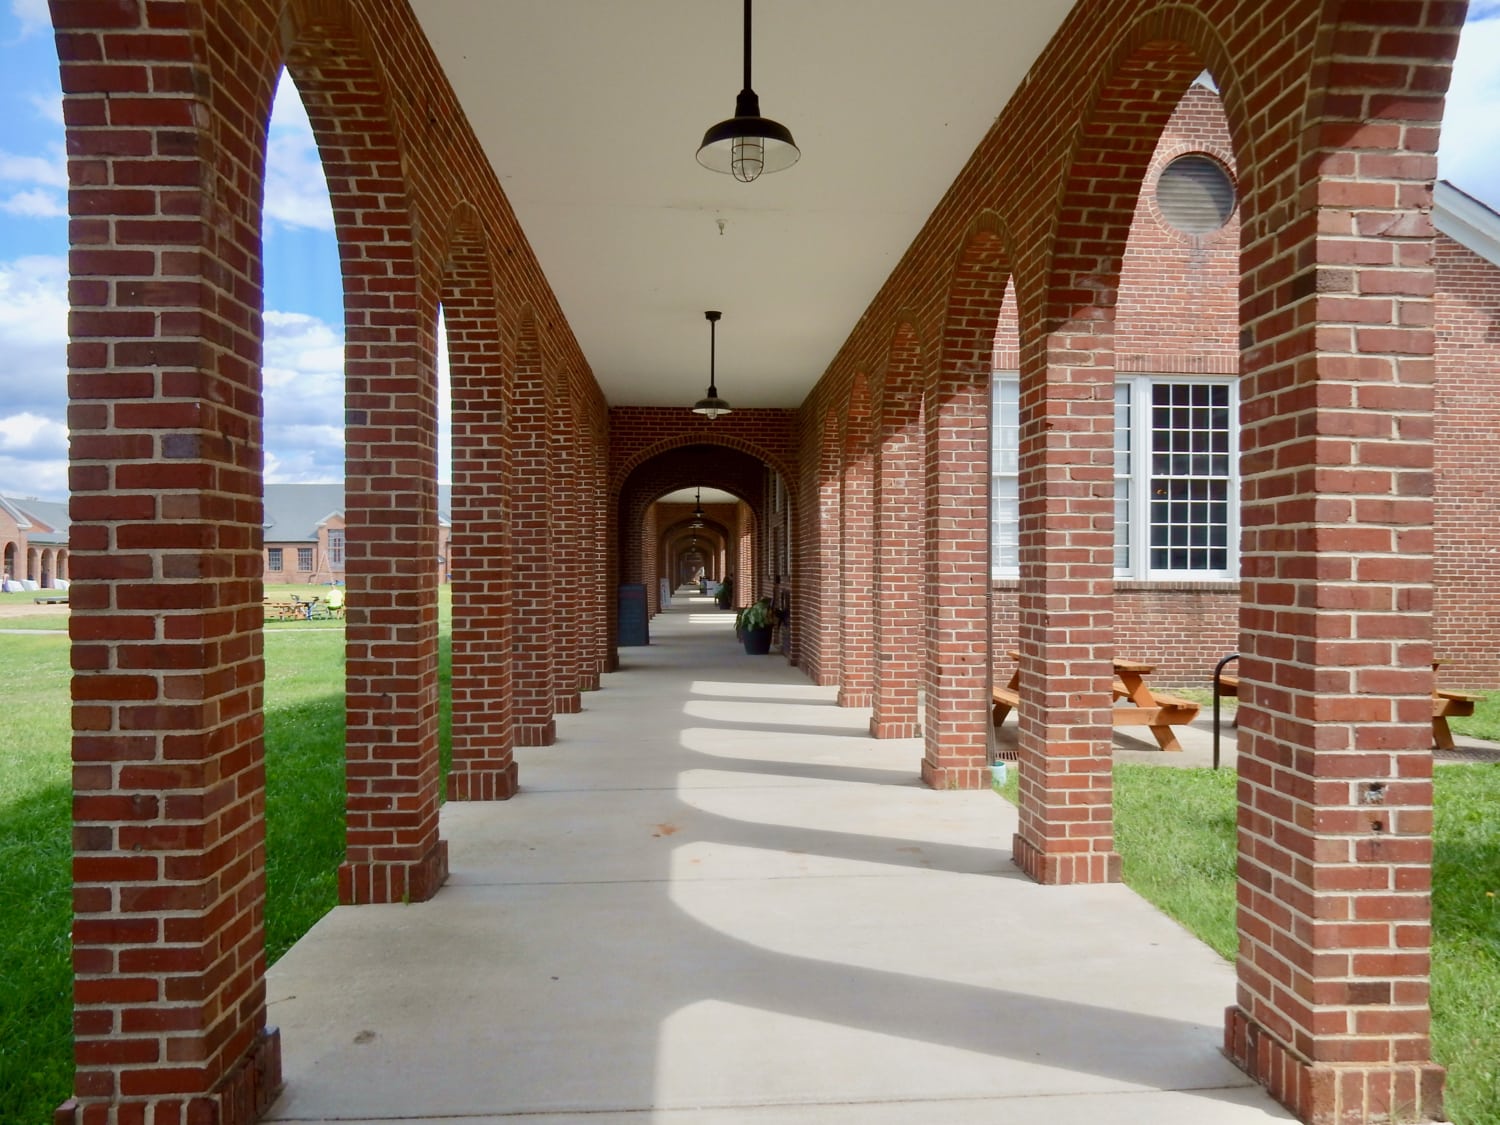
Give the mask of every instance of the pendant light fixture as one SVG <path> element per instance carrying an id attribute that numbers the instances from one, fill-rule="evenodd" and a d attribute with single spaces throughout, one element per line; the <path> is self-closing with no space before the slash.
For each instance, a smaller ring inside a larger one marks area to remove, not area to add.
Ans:
<path id="1" fill-rule="evenodd" d="M 711 325 L 711 346 L 710 383 L 705 397 L 697 402 L 692 408 L 694 412 L 705 415 L 711 421 L 719 416 L 730 414 L 732 410 L 729 403 L 719 397 L 715 382 L 716 325 L 721 316 L 720 311 L 706 311 L 704 315 Z"/>
<path id="2" fill-rule="evenodd" d="M 690 527 L 696 529 L 705 527 L 704 514 L 701 504 L 701 486 L 699 486 L 692 520 Z"/>
<path id="3" fill-rule="evenodd" d="M 742 182 L 753 182 L 764 172 L 775 172 L 789 168 L 800 159 L 800 151 L 787 128 L 776 121 L 761 116 L 758 98 L 751 84 L 751 0 L 744 0 L 743 87 L 737 97 L 734 117 L 718 123 L 707 130 L 697 154 L 698 163 L 712 171 L 730 174 Z"/>

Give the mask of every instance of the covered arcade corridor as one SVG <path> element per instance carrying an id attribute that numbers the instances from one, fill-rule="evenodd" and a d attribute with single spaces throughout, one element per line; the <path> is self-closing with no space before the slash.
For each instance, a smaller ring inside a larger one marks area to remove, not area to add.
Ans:
<path id="1" fill-rule="evenodd" d="M 265 964 L 264 538 L 266 127 L 282 76 L 296 83 L 327 179 L 344 292 L 345 837 L 333 931 L 392 923 L 393 956 L 364 965 L 388 986 L 484 949 L 490 962 L 443 987 L 512 989 L 483 1013 L 490 1050 L 448 1096 L 588 1043 L 580 1100 L 626 1107 L 703 1095 L 691 1053 L 709 1025 L 770 1055 L 724 1081 L 763 1073 L 804 1097 L 801 1029 L 830 1028 L 853 1100 L 905 1072 L 925 1097 L 945 1073 L 977 1096 L 1047 1084 L 1048 1066 L 1102 1085 L 1218 1090 L 1238 1080 L 1215 1047 L 1303 1121 L 1359 1125 L 1441 1117 L 1444 1075 L 1429 1041 L 1436 360 L 1433 182 L 1462 0 L 764 0 L 757 77 L 806 147 L 796 167 L 748 183 L 704 170 L 692 156 L 739 80 L 741 4 L 728 0 L 48 0 L 60 65 L 68 172 L 75 1087 L 57 1125 L 250 1125 L 285 1092 L 288 1106 L 413 1028 L 349 1025 L 319 1050 Z M 1238 955 L 1233 981 L 1161 1008 L 1189 955 L 1119 937 L 1128 911 L 1169 932 L 1118 888 L 1110 770 L 1114 658 L 1126 624 L 1116 581 L 1125 572 L 1151 590 L 1227 587 L 1240 662 Z M 1174 318 L 1143 352 L 1118 316 L 1134 217 L 1163 131 L 1195 85 L 1223 107 L 1207 162 L 1237 219 L 1220 335 Z M 725 491 L 699 545 L 736 576 L 736 600 L 780 598 L 791 616 L 790 660 L 767 683 L 797 698 L 769 704 L 691 685 L 738 683 L 667 620 L 661 651 L 617 645 L 617 597 L 676 575 L 694 546 L 663 498 L 697 486 Z M 402 923 L 485 899 L 528 905 L 493 919 L 521 947 L 560 925 L 551 901 L 571 895 L 599 917 L 566 934 L 592 941 L 590 992 L 658 981 L 621 1006 L 619 1083 L 589 1023 L 545 1002 L 580 986 L 565 964 L 542 980 L 506 971 L 507 942 L 463 946 L 464 926 L 400 945 Z M 997 577 L 992 546 L 1004 535 L 1018 661 L 1020 810 L 1013 823 L 988 785 Z M 443 807 L 438 603 L 440 329 L 451 397 L 452 763 Z M 1125 490 L 1122 412 L 1122 374 L 1163 414 L 1161 464 Z M 990 470 L 999 359 L 1013 453 L 1004 482 Z M 616 667 L 682 692 L 638 717 L 651 691 L 598 691 Z M 690 722 L 681 739 L 609 752 L 667 718 Z M 638 925 L 665 927 L 682 961 L 660 965 Z M 352 1004 L 353 950 L 319 987 Z M 580 762 L 567 743 L 608 716 L 607 740 Z M 735 407 L 717 420 L 689 409 L 708 384 Z M 723 876 L 760 869 L 758 909 Z M 744 971 L 705 977 L 705 949 Z M 793 708 L 774 744 L 756 723 Z M 989 502 L 1004 483 L 1015 503 L 1003 521 Z"/>
<path id="2" fill-rule="evenodd" d="M 1016 1125 L 1236 1125 L 1290 1118 L 1222 1054 L 1222 1011 L 1234 996 L 1232 967 L 1126 888 L 1044 888 L 1023 877 L 1008 855 L 1015 811 L 990 791 L 938 794 L 915 779 L 920 740 L 869 740 L 868 709 L 846 709 L 776 657 L 747 657 L 733 639 L 730 616 L 695 595 L 655 619 L 652 647 L 631 650 L 581 713 L 559 717 L 555 746 L 517 751 L 527 798 L 509 803 L 449 802 L 442 815 L 452 871 L 446 886 L 422 906 L 341 907 L 323 919 L 269 974 L 269 1019 L 281 1027 L 288 1090 L 269 1115 L 273 1121 L 544 1121 L 551 1125 L 619 1125 L 647 1121 L 689 1125 L 968 1125 L 985 1120 Z"/>

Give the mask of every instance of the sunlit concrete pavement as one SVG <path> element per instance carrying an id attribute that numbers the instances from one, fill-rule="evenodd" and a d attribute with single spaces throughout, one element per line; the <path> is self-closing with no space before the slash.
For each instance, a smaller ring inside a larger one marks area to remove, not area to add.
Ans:
<path id="1" fill-rule="evenodd" d="M 1291 1119 L 1219 1054 L 1223 1009 L 1234 999 L 1231 967 L 1124 887 L 1041 888 L 1020 877 L 1010 860 L 1015 811 L 993 792 L 933 793 L 918 783 L 919 742 L 869 740 L 867 710 L 845 710 L 778 657 L 745 657 L 733 639 L 731 618 L 700 597 L 652 621 L 652 646 L 621 650 L 623 666 L 577 715 L 560 716 L 556 746 L 519 751 L 522 792 L 509 803 L 446 805 L 442 819 L 454 874 L 431 903 L 337 908 L 270 972 L 271 1022 L 281 1026 L 287 1089 L 269 1116 L 276 1121 L 402 1121 L 819 1125 L 1234 1123 Z"/>

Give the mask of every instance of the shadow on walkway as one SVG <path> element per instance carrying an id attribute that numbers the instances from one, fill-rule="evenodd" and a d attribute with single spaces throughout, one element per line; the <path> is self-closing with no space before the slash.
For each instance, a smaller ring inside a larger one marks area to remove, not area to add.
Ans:
<path id="1" fill-rule="evenodd" d="M 428 904 L 336 909 L 270 972 L 271 1020 L 282 1027 L 288 1090 L 271 1114 L 280 1121 L 666 1122 L 875 1123 L 1248 1122 L 1289 1119 L 1218 1053 L 1223 1008 L 1234 999 L 1231 967 L 1123 887 L 1041 888 L 1020 877 L 1009 860 L 1015 810 L 992 793 L 935 793 L 916 783 L 921 744 L 865 738 L 869 710 L 841 709 L 777 657 L 744 657 L 728 622 L 695 611 L 693 601 L 653 620 L 653 646 L 622 651 L 626 667 L 585 698 L 582 714 L 559 716 L 557 746 L 519 751 L 522 792 L 507 804 L 447 804 L 442 818 L 454 875 Z"/>

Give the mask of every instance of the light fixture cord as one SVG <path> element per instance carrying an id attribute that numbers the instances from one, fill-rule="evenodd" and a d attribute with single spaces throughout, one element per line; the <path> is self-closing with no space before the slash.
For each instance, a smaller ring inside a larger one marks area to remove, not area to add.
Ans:
<path id="1" fill-rule="evenodd" d="M 744 7 L 744 72 L 743 89 L 749 92 L 752 88 L 751 75 L 751 0 L 745 0 Z"/>
<path id="2" fill-rule="evenodd" d="M 715 361 L 716 351 L 716 321 L 711 319 L 711 363 L 710 367 L 711 377 L 709 392 L 709 398 L 717 398 L 716 381 L 716 365 Z"/>

